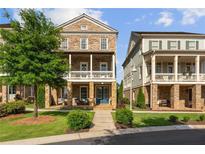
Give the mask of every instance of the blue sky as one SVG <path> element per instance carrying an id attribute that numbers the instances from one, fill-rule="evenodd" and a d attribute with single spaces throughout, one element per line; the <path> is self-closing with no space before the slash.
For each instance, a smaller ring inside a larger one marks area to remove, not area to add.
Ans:
<path id="1" fill-rule="evenodd" d="M 74 17 L 83 13 L 86 13 L 108 24 L 119 31 L 117 50 L 117 79 L 119 83 L 122 78 L 122 74 L 123 74 L 121 66 L 126 56 L 127 48 L 130 35 L 131 31 L 183 31 L 194 32 L 205 33 L 205 9 L 162 9 L 164 8 L 158 9 L 119 9 L 113 8 L 115 9 L 42 9 L 48 17 L 52 19 L 55 24 L 59 24 L 68 20 Z M 18 19 L 18 9 L 8 9 L 14 18 Z M 0 17 L 0 23 L 4 23 L 9 22 L 4 18 Z M 0 14 L 2 14 L 3 9 L 0 9 Z"/>

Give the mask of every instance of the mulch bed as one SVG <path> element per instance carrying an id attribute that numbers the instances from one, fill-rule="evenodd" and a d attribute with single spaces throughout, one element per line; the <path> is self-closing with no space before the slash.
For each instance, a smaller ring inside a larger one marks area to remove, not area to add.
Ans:
<path id="1" fill-rule="evenodd" d="M 115 123 L 115 125 L 117 129 L 121 129 L 132 128 L 132 126 L 130 125 L 128 126 L 123 124 Z"/>
<path id="2" fill-rule="evenodd" d="M 56 120 L 56 118 L 52 116 L 40 116 L 37 118 L 32 117 L 26 118 L 24 118 L 11 123 L 13 125 L 33 125 L 42 124 L 46 124 L 52 122 Z"/>
<path id="3" fill-rule="evenodd" d="M 10 114 L 12 115 L 8 115 L 4 117 L 0 117 L 0 120 L 5 120 L 18 118 L 23 117 L 24 114 Z"/>

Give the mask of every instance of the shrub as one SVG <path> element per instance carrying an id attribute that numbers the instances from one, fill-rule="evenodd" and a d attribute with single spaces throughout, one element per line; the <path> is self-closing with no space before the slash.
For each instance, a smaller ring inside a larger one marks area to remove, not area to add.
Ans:
<path id="1" fill-rule="evenodd" d="M 118 101 L 121 102 L 125 104 L 130 104 L 130 102 L 128 98 L 126 97 L 123 98 Z"/>
<path id="2" fill-rule="evenodd" d="M 7 112 L 7 108 L 6 104 L 1 104 L 0 107 L 0 117 L 3 117 L 9 114 Z"/>
<path id="3" fill-rule="evenodd" d="M 175 123 L 178 121 L 178 117 L 173 115 L 172 115 L 170 116 L 169 117 L 169 121 Z"/>
<path id="4" fill-rule="evenodd" d="M 137 96 L 136 102 L 136 106 L 142 109 L 146 108 L 145 101 L 145 97 L 143 93 L 141 87 L 140 89 Z"/>
<path id="5" fill-rule="evenodd" d="M 129 109 L 123 108 L 125 109 L 117 109 L 115 115 L 116 115 L 116 119 L 117 123 L 123 124 L 126 125 L 131 125 L 133 120 L 133 115 L 132 111 L 129 110 Z"/>
<path id="6" fill-rule="evenodd" d="M 23 101 L 13 101 L 15 102 L 10 102 L 6 104 L 6 109 L 8 114 L 13 114 L 24 113 L 25 111 L 25 102 Z"/>
<path id="7" fill-rule="evenodd" d="M 182 121 L 187 122 L 190 120 L 190 117 L 186 116 L 185 117 L 184 116 Z"/>
<path id="8" fill-rule="evenodd" d="M 37 91 L 37 100 L 39 108 L 45 108 L 45 85 L 39 85 Z"/>
<path id="9" fill-rule="evenodd" d="M 88 113 L 85 112 L 80 110 L 73 110 L 75 111 L 70 111 L 72 112 L 68 113 L 67 120 L 69 128 L 76 131 L 82 129 L 90 127 L 92 123 L 88 114 Z"/>
<path id="10" fill-rule="evenodd" d="M 199 121 L 204 121 L 205 119 L 205 115 L 200 115 L 199 117 Z"/>

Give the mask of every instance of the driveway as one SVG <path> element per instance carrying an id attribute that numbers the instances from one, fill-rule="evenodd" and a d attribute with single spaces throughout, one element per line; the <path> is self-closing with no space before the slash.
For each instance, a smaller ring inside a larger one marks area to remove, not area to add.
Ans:
<path id="1" fill-rule="evenodd" d="M 52 143 L 53 145 L 57 144 L 58 145 L 94 145 L 98 144 L 107 145 L 205 145 L 205 129 L 201 129 L 199 130 L 178 130 L 168 131 L 148 132 L 131 134 L 121 135 L 117 135 L 108 137 L 92 138 L 80 140 L 66 141 L 62 142 Z"/>

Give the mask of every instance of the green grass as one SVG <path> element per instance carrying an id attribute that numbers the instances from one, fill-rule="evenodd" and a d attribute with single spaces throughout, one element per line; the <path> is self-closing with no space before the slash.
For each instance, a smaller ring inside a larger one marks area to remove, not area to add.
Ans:
<path id="1" fill-rule="evenodd" d="M 65 134 L 68 127 L 66 117 L 68 113 L 56 112 L 41 112 L 40 115 L 46 115 L 55 116 L 56 118 L 57 119 L 53 122 L 45 124 L 33 125 L 11 125 L 11 122 L 13 122 L 19 119 L 21 119 L 27 117 L 32 117 L 33 115 L 33 113 L 27 113 L 22 116 L 24 117 L 20 117 L 13 119 L 4 119 L 0 120 L 0 142 L 5 141 L 22 139 L 38 137 L 49 136 L 54 135 Z M 87 112 L 89 115 L 92 120 L 95 112 Z"/>
<path id="2" fill-rule="evenodd" d="M 203 114 L 195 113 L 134 113 L 133 127 L 140 127 L 157 126 L 163 126 L 174 125 L 174 123 L 173 123 L 168 120 L 170 115 L 174 115 L 180 118 L 178 119 L 181 120 L 186 116 L 190 117 L 190 120 L 194 121 L 198 120 L 200 115 L 202 115 Z M 116 121 L 115 117 L 115 113 L 112 113 L 114 121 Z"/>

